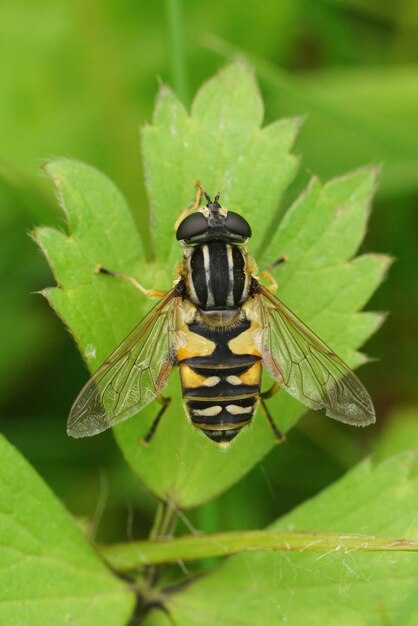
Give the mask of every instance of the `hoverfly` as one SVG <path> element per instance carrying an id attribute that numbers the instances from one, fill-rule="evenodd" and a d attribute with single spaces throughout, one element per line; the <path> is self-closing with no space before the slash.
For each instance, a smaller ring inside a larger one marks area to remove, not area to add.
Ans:
<path id="1" fill-rule="evenodd" d="M 263 286 L 256 277 L 256 265 L 246 252 L 246 244 L 251 236 L 251 227 L 242 216 L 221 206 L 218 193 L 212 201 L 196 180 L 196 199 L 176 222 L 176 238 L 183 247 L 183 260 L 173 287 L 169 292 L 146 291 L 133 277 L 122 275 L 149 296 L 161 295 L 160 300 L 88 381 L 73 404 L 68 421 L 68 433 L 75 438 L 94 435 L 138 413 L 155 398 L 162 400 L 163 405 L 143 442 L 148 443 L 153 435 L 169 400 L 160 397 L 173 367 L 179 366 L 184 404 L 192 424 L 217 444 L 226 445 L 251 421 L 258 404 L 260 404 L 278 440 L 283 437 L 269 414 L 264 400 L 282 387 L 309 408 L 316 410 L 324 408 L 329 417 L 352 425 L 365 426 L 375 422 L 374 408 L 369 395 L 357 377 L 340 358 L 273 294 L 276 285 Z M 262 366 L 267 368 L 275 382 L 270 391 L 261 393 Z M 208 202 L 201 206 L 203 194 Z M 103 273 L 117 275 L 102 268 Z"/>

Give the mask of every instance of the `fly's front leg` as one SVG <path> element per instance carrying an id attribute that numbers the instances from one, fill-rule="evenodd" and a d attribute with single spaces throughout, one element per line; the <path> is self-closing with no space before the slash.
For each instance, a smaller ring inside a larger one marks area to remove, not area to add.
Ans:
<path id="1" fill-rule="evenodd" d="M 278 286 L 277 282 L 272 275 L 270 271 L 275 267 L 287 261 L 287 256 L 281 256 L 275 261 L 269 265 L 267 269 L 261 272 L 262 276 L 263 276 L 271 283 L 265 287 L 274 294 L 278 290 Z"/>
<path id="2" fill-rule="evenodd" d="M 283 255 L 271 263 L 270 264 L 267 269 L 270 270 L 288 261 L 288 259 L 287 255 Z"/>
<path id="3" fill-rule="evenodd" d="M 269 412 L 265 399 L 270 398 L 274 395 L 279 391 L 280 387 L 278 383 L 274 383 L 271 388 L 260 394 L 260 405 L 263 412 L 276 438 L 276 443 L 278 444 L 282 443 L 285 439 L 285 435 L 279 430 Z"/>
<path id="4" fill-rule="evenodd" d="M 267 289 L 273 293 L 277 292 L 278 286 L 277 282 L 272 275 L 268 270 L 265 270 L 261 272 L 261 275 L 265 278 L 271 283 L 266 286 L 266 290 Z"/>
<path id="5" fill-rule="evenodd" d="M 200 206 L 203 193 L 203 189 L 201 183 L 195 178 L 195 186 L 196 190 L 195 194 L 195 198 L 192 204 L 187 207 L 181 214 L 177 220 L 174 225 L 174 229 L 176 232 L 180 224 L 188 215 L 196 211 Z"/>
<path id="6" fill-rule="evenodd" d="M 102 274 L 109 275 L 116 278 L 126 280 L 130 282 L 131 284 L 145 295 L 150 298 L 158 297 L 162 297 L 167 294 L 167 291 L 159 290 L 147 289 L 140 284 L 134 277 L 120 273 L 115 272 L 111 270 L 107 269 L 100 265 L 96 266 L 96 272 Z"/>

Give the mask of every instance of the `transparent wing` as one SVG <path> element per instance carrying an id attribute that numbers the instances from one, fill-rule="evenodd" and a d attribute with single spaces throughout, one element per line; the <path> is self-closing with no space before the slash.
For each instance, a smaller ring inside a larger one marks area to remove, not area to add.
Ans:
<path id="1" fill-rule="evenodd" d="M 375 412 L 370 396 L 358 378 L 339 357 L 278 299 L 261 285 L 259 300 L 261 308 L 260 314 L 263 330 L 260 341 L 263 361 L 276 381 L 290 394 L 310 408 L 316 410 L 325 408 L 327 416 L 352 425 L 365 426 L 375 422 Z"/>
<path id="2" fill-rule="evenodd" d="M 171 289 L 151 310 L 101 366 L 83 388 L 72 406 L 68 420 L 67 431 L 70 436 L 78 438 L 94 435 L 136 414 L 154 399 L 164 387 L 175 361 L 174 350 L 174 333 L 172 325 L 173 314 L 179 299 Z"/>

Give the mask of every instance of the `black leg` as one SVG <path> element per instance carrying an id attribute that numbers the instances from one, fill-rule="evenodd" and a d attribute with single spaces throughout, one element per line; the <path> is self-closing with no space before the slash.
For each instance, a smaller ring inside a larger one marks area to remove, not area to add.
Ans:
<path id="1" fill-rule="evenodd" d="M 96 273 L 104 274 L 120 279 L 129 281 L 132 285 L 148 297 L 152 298 L 155 297 L 163 297 L 168 291 L 147 289 L 142 286 L 134 277 L 127 275 L 121 273 L 115 272 L 100 265 L 96 265 Z"/>
<path id="2" fill-rule="evenodd" d="M 271 263 L 268 267 L 268 269 L 271 269 L 277 266 L 286 262 L 287 262 L 288 258 L 286 255 L 283 255 Z"/>
<path id="3" fill-rule="evenodd" d="M 274 383 L 271 388 L 264 392 L 260 394 L 260 404 L 266 418 L 276 438 L 278 444 L 283 442 L 285 440 L 285 436 L 278 428 L 274 422 L 271 416 L 266 404 L 265 399 L 270 398 L 274 395 L 279 391 L 280 387 L 278 383 Z"/>
<path id="4" fill-rule="evenodd" d="M 165 398 L 159 395 L 158 401 L 162 403 L 162 406 L 157 415 L 154 419 L 145 437 L 141 441 L 141 445 L 148 446 L 151 440 L 154 435 L 163 415 L 168 408 L 171 402 L 171 398 Z"/>
<path id="5" fill-rule="evenodd" d="M 272 397 L 279 391 L 280 387 L 280 385 L 276 382 L 275 382 L 270 389 L 267 390 L 261 393 L 260 396 L 263 399 L 267 399 Z"/>

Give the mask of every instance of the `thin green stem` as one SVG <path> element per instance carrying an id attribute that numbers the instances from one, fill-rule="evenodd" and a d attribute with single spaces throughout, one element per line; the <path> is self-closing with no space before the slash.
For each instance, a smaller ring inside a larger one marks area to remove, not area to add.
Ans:
<path id="1" fill-rule="evenodd" d="M 168 45 L 170 72 L 173 86 L 177 94 L 184 104 L 188 106 L 190 95 L 189 77 L 188 75 L 183 24 L 181 0 L 165 0 L 166 13 L 166 17 L 168 28 Z"/>
<path id="2" fill-rule="evenodd" d="M 219 500 L 215 499 L 207 503 L 198 509 L 197 514 L 197 524 L 198 528 L 204 529 L 205 533 L 213 533 L 220 527 L 220 505 Z M 217 563 L 219 559 L 215 557 L 204 558 L 200 564 L 203 571 L 211 569 Z"/>
<path id="3" fill-rule="evenodd" d="M 158 535 L 160 531 L 160 528 L 162 524 L 162 518 L 164 514 L 165 507 L 165 503 L 159 500 L 153 524 L 149 536 L 149 540 L 154 540 Z"/>
<path id="4" fill-rule="evenodd" d="M 356 534 L 343 534 L 323 532 L 296 532 L 268 530 L 264 531 L 225 532 L 206 535 L 188 536 L 175 538 L 161 537 L 152 541 L 144 541 L 100 547 L 101 554 L 115 570 L 123 572 L 145 566 L 219 556 L 224 556 L 246 551 L 322 552 L 323 553 L 335 551 L 344 553 L 353 551 L 366 552 L 392 551 L 399 552 L 418 552 L 418 541 Z"/>
<path id="5" fill-rule="evenodd" d="M 145 543 L 150 543 L 158 541 L 172 541 L 172 536 L 177 518 L 177 507 L 170 501 L 166 501 L 162 502 L 159 502 L 154 522 L 150 534 L 150 542 Z M 144 577 L 149 586 L 152 587 L 156 585 L 162 568 L 154 566 L 157 564 L 150 562 L 137 565 L 148 566 L 145 572 Z"/>

